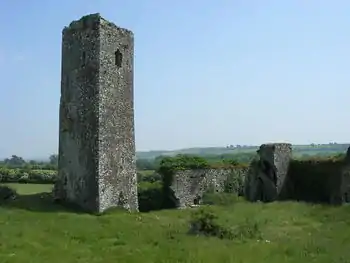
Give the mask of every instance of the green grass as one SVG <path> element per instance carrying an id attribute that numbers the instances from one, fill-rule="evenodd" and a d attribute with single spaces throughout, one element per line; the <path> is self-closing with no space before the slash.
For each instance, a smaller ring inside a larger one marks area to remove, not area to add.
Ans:
<path id="1" fill-rule="evenodd" d="M 155 171 L 153 170 L 138 170 L 138 172 L 144 176 L 148 176 L 153 175 Z"/>
<path id="2" fill-rule="evenodd" d="M 51 192 L 53 186 L 49 184 L 24 184 L 12 183 L 8 183 L 4 185 L 6 185 L 14 189 L 21 195 L 28 195 L 40 193 L 44 193 Z"/>
<path id="3" fill-rule="evenodd" d="M 301 263 L 305 262 L 330 263 L 350 262 L 350 206 L 335 207 L 287 202 L 266 204 L 238 202 L 231 206 L 212 208 L 223 223 L 229 226 L 239 226 L 250 220 L 257 224 L 263 235 L 262 240 L 251 239 L 246 241 L 232 240 L 222 240 L 212 237 L 191 236 L 187 234 L 192 209 L 184 210 L 170 210 L 147 213 L 130 214 L 119 210 L 102 216 L 95 216 L 69 212 L 51 203 L 47 194 L 32 195 L 37 191 L 45 192 L 50 191 L 50 185 L 12 185 L 24 196 L 0 208 L 0 263 L 7 263 L 61 263 L 78 262 L 91 263 L 99 262 L 152 263 L 184 262 L 193 263 L 267 262 L 272 263 L 290 262 Z"/>

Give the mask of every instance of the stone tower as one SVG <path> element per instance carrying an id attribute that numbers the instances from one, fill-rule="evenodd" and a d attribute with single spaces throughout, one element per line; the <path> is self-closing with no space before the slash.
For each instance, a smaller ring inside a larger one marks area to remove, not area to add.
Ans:
<path id="1" fill-rule="evenodd" d="M 133 54 L 134 50 L 133 33 L 128 30 L 120 28 L 104 19 L 98 14 L 92 14 L 83 17 L 63 29 L 62 36 L 62 55 L 59 136 L 59 167 L 58 180 L 54 188 L 54 196 L 56 200 L 77 205 L 89 212 L 102 212 L 111 207 L 122 207 L 130 211 L 138 211 L 134 124 L 133 79 Z"/>

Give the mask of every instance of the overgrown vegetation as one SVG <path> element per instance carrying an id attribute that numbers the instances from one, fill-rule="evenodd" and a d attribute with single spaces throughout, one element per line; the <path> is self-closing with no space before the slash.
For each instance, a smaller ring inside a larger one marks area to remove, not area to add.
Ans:
<path id="1" fill-rule="evenodd" d="M 50 195 L 51 185 L 46 183 L 53 182 L 56 175 L 55 170 L 4 166 L 0 168 L 2 182 L 22 182 L 28 184 L 9 184 L 0 187 L 0 223 L 2 242 L 0 246 L 0 262 L 47 262 L 92 262 L 110 261 L 127 262 L 171 262 L 302 262 L 345 262 L 350 256 L 348 248 L 349 239 L 350 211 L 348 206 L 335 207 L 288 202 L 266 204 L 245 202 L 242 198 L 232 194 L 241 184 L 235 176 L 229 177 L 225 183 L 224 193 L 206 192 L 201 201 L 205 206 L 198 209 L 153 211 L 171 207 L 167 190 L 173 173 L 178 170 L 226 167 L 242 167 L 233 159 L 214 163 L 200 157 L 180 155 L 170 158 L 163 158 L 158 165 L 158 170 L 141 170 L 138 175 L 139 183 L 138 191 L 140 211 L 149 213 L 131 214 L 116 210 L 98 217 L 71 211 L 53 202 Z M 314 190 L 309 195 L 324 198 L 324 191 L 329 191 L 335 172 L 343 165 L 341 156 L 329 158 L 317 158 L 306 160 L 292 160 L 291 171 L 294 175 L 294 186 L 306 181 L 306 185 Z M 45 183 L 36 186 L 33 182 Z M 300 194 L 300 188 L 295 191 Z"/>
<path id="2" fill-rule="evenodd" d="M 9 168 L 0 167 L 0 182 L 9 183 L 13 182 L 26 183 L 43 183 L 53 184 L 55 181 L 57 177 L 57 171 L 55 170 L 32 170 L 16 168 L 13 169 Z"/>
<path id="3" fill-rule="evenodd" d="M 119 211 L 96 217 L 92 215 L 82 214 L 67 211 L 52 202 L 41 192 L 50 190 L 49 185 L 11 184 L 21 196 L 0 208 L 0 226 L 2 242 L 0 248 L 0 262 L 22 263 L 33 262 L 39 263 L 49 261 L 53 263 L 74 262 L 121 262 L 128 263 L 137 262 L 152 263 L 157 262 L 182 263 L 243 262 L 248 263 L 252 262 L 270 263 L 293 262 L 303 263 L 316 262 L 348 262 L 350 255 L 348 245 L 350 241 L 350 207 L 346 206 L 336 207 L 288 202 L 264 204 L 260 203 L 249 203 L 239 200 L 230 206 L 213 206 L 201 213 L 197 209 L 177 210 L 166 210 L 147 213 L 127 213 Z M 231 234 L 226 239 L 202 234 L 194 235 L 187 234 L 193 221 L 207 223 L 207 230 L 216 226 Z"/>
<path id="4" fill-rule="evenodd" d="M 328 203 L 332 202 L 333 195 L 341 184 L 341 172 L 345 165 L 344 156 L 338 155 L 333 157 L 323 158 L 311 158 L 307 160 L 292 160 L 289 170 L 289 180 L 288 184 L 289 188 L 285 190 L 289 199 L 306 201 L 311 202 L 319 202 Z"/>
<path id="5" fill-rule="evenodd" d="M 17 197 L 17 193 L 15 189 L 11 188 L 10 186 L 4 185 L 0 185 L 0 204 L 2 204 L 7 201 L 10 200 L 12 200 Z"/>
<path id="6" fill-rule="evenodd" d="M 225 223 L 219 220 L 219 216 L 215 213 L 213 209 L 209 207 L 204 207 L 199 209 L 192 213 L 192 217 L 190 221 L 190 228 L 189 233 L 192 234 L 200 235 L 217 237 L 221 239 L 241 240 L 240 241 L 249 239 L 262 240 L 262 233 L 259 225 L 257 221 L 252 218 L 246 218 L 244 222 L 233 226 L 230 224 Z"/>

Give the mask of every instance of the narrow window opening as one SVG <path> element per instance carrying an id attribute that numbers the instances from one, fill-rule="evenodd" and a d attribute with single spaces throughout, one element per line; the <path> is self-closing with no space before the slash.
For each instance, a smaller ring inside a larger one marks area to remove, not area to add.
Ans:
<path id="1" fill-rule="evenodd" d="M 115 52 L 115 64 L 119 69 L 122 65 L 122 61 L 123 57 L 122 54 L 119 49 Z"/>
<path id="2" fill-rule="evenodd" d="M 200 205 L 201 200 L 200 196 L 196 196 L 196 197 L 193 202 L 195 206 L 196 205 Z"/>
<path id="3" fill-rule="evenodd" d="M 82 53 L 82 66 L 85 66 L 86 62 L 86 53 L 84 50 Z"/>

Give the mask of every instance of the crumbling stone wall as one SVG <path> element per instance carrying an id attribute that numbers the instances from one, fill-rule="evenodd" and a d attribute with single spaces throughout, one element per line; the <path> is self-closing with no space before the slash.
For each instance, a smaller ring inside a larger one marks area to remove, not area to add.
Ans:
<path id="1" fill-rule="evenodd" d="M 288 175 L 288 187 L 287 194 L 284 199 L 289 199 L 317 203 L 339 203 L 339 192 L 342 184 L 341 175 L 344 164 L 343 160 L 323 159 L 312 159 L 308 160 L 293 160 L 291 163 Z"/>
<path id="2" fill-rule="evenodd" d="M 204 193 L 207 192 L 229 192 L 242 195 L 243 193 L 244 178 L 248 168 L 240 167 L 235 168 L 225 169 L 209 169 L 187 170 L 180 170 L 175 172 L 170 187 L 174 195 L 176 206 L 180 208 L 184 208 L 196 204 L 200 204 Z"/>
<path id="3" fill-rule="evenodd" d="M 350 162 L 347 161 L 346 165 L 345 166 L 342 170 L 341 175 L 341 180 L 340 185 L 338 189 L 340 199 L 340 203 L 350 203 Z"/>
<path id="4" fill-rule="evenodd" d="M 73 22 L 62 31 L 62 71 L 60 109 L 59 154 L 59 167 L 58 180 L 54 189 L 55 199 L 76 204 L 91 212 L 102 212 L 111 207 L 119 206 L 129 210 L 138 210 L 134 123 L 133 86 L 133 32 L 120 28 L 104 19 L 98 14 L 92 14 Z"/>
<path id="5" fill-rule="evenodd" d="M 248 200 L 252 201 L 256 201 L 258 200 L 267 202 L 277 200 L 282 193 L 286 183 L 287 175 L 292 155 L 292 151 L 291 144 L 283 143 L 276 143 L 272 144 L 262 144 L 257 152 L 258 154 L 256 159 L 252 161 L 245 182 L 245 195 Z"/>
<path id="6" fill-rule="evenodd" d="M 350 186 L 350 167 L 349 158 L 342 159 L 332 157 L 334 158 L 321 158 L 319 159 L 315 158 L 308 160 L 292 160 L 288 174 L 288 190 L 285 199 L 289 199 L 309 202 L 334 204 L 335 205 L 349 202 Z"/>
<path id="7" fill-rule="evenodd" d="M 251 201 L 256 201 L 293 200 L 319 203 L 340 204 L 345 202 L 349 202 L 350 190 L 350 155 L 348 150 L 348 156 L 345 160 L 333 158 L 323 159 L 297 160 L 291 159 L 292 153 L 291 144 L 265 144 L 260 147 L 257 158 L 251 164 L 245 180 L 245 197 Z"/>

